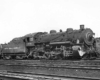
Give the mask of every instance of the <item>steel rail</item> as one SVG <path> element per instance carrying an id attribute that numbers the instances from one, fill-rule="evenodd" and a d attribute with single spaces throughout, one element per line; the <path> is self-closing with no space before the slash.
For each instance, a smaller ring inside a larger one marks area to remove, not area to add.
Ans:
<path id="1" fill-rule="evenodd" d="M 57 80 L 68 80 L 66 79 L 70 80 L 68 79 L 75 80 L 77 79 L 78 80 L 100 80 L 99 78 L 83 77 L 76 76 L 66 75 L 68 76 L 63 76 L 54 75 L 50 74 L 52 75 L 43 74 L 29 73 L 18 72 L 17 70 L 17 72 L 7 71 L 8 72 L 4 71 L 2 72 L 0 72 L 0 76 L 11 77 L 23 79 L 29 79 L 30 80 L 37 79 L 41 80 L 39 79 L 43 79 L 46 80 L 44 79 Z"/>
<path id="2" fill-rule="evenodd" d="M 87 73 L 85 74 L 89 73 L 89 76 L 91 72 L 98 74 L 100 73 L 100 66 L 99 68 L 95 67 L 91 67 L 83 66 L 84 67 L 80 66 L 69 66 L 71 65 L 67 66 L 59 66 L 55 65 L 57 66 L 42 65 L 17 65 L 5 64 L 0 66 L 5 67 L 4 69 L 3 67 L 4 71 L 6 69 L 6 71 L 10 72 L 8 71 L 12 71 L 18 73 L 16 72 L 25 73 L 33 74 L 35 71 L 35 75 L 36 73 L 40 74 L 45 73 L 43 74 L 48 74 L 47 72 L 49 71 L 53 71 L 50 73 L 49 74 L 49 75 L 53 75 L 51 74 L 55 75 L 56 73 L 56 77 L 57 76 L 57 72 L 55 71 L 59 71 L 58 72 L 62 71 L 62 72 L 58 74 L 58 76 L 67 76 L 68 77 L 69 72 L 67 74 L 68 75 L 65 75 L 67 70 L 68 71 L 72 71 L 74 70 L 74 73 L 77 73 L 77 71 L 79 76 L 79 72 L 83 74 L 83 73 Z M 97 77 L 91 77 L 92 80 L 92 78 L 99 79 L 100 79 L 100 77 L 95 78 Z M 24 71 L 20 69 L 23 69 L 24 67 Z M 31 72 L 29 71 L 34 70 Z M 71 75 L 74 77 L 76 76 Z M 64 74 L 61 73 L 63 72 Z M 40 70 L 42 71 L 39 71 Z"/>
<path id="3" fill-rule="evenodd" d="M 53 60 L 47 61 L 42 60 L 44 61 L 37 60 L 35 61 L 30 60 L 28 61 L 25 60 L 21 61 L 22 60 L 17 61 L 13 60 L 15 61 L 10 60 L 8 61 L 2 60 L 4 61 L 0 61 L 0 64 L 9 64 L 7 63 L 12 64 L 25 64 L 29 65 L 38 64 L 42 65 L 43 64 L 49 64 L 53 65 L 54 64 L 67 65 L 92 65 L 90 66 L 94 65 L 92 66 L 98 65 L 99 66 L 100 65 L 100 61 L 51 61 Z"/>

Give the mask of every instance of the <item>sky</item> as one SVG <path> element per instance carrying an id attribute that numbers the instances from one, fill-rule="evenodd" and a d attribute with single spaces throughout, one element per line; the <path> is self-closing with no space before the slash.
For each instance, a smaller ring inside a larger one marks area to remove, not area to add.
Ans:
<path id="1" fill-rule="evenodd" d="M 79 29 L 79 25 L 82 24 L 84 24 L 86 28 L 91 28 L 95 34 L 95 37 L 100 37 L 100 28 L 99 30 L 100 24 L 100 0 L 0 0 L 0 43 L 6 43 L 13 39 L 13 38 L 23 36 L 30 33 L 38 32 L 42 32 L 46 31 L 48 32 L 53 29 L 57 31 L 59 31 L 59 29 L 63 29 L 61 30 L 66 31 L 67 28 Z"/>

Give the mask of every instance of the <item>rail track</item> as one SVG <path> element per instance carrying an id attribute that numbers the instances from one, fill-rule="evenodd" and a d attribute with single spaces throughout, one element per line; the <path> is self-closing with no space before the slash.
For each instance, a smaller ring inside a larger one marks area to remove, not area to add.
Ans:
<path id="1" fill-rule="evenodd" d="M 27 64 L 23 63 L 25 64 L 17 63 L 16 64 L 10 63 L 12 64 L 8 63 L 6 64 L 0 64 L 0 69 L 1 71 L 5 71 L 6 69 L 7 73 L 8 73 L 12 72 L 10 73 L 23 74 L 35 75 L 39 75 L 43 76 L 43 75 L 47 76 L 56 77 L 66 78 L 70 78 L 77 79 L 75 78 L 80 79 L 84 79 L 97 80 L 95 79 L 99 80 L 100 78 L 100 74 L 99 76 L 100 70 L 100 66 L 98 65 L 92 65 L 94 64 L 90 65 L 81 65 L 83 64 L 77 65 L 76 64 L 74 65 L 58 64 L 50 65 L 52 64 L 40 64 L 42 65 L 38 64 Z"/>
<path id="2" fill-rule="evenodd" d="M 6 71 L 2 71 L 0 72 L 0 76 L 11 77 L 12 78 L 13 77 L 13 78 L 17 78 L 17 79 L 23 79 L 23 80 L 25 79 L 25 80 L 86 80 L 86 79 L 96 80 L 96 79 L 93 78 L 85 78 L 83 77 L 83 78 L 81 77 L 81 78 L 77 76 L 77 77 L 73 77 L 74 76 L 60 77 L 60 76 L 56 76 L 56 75 L 45 75 L 45 74 L 30 74 L 30 73 L 20 73 L 20 72 L 16 72 L 15 74 L 14 72 L 8 72 L 8 71 L 6 72 Z M 97 80 L 98 80 L 98 79 Z"/>
<path id="3" fill-rule="evenodd" d="M 61 66 L 63 65 L 68 66 L 66 65 L 71 65 L 76 66 L 74 65 L 87 66 L 100 66 L 100 60 L 82 60 L 78 61 L 70 60 L 0 60 L 0 65 L 5 64 L 11 65 L 9 64 L 14 65 L 61 65 Z"/>

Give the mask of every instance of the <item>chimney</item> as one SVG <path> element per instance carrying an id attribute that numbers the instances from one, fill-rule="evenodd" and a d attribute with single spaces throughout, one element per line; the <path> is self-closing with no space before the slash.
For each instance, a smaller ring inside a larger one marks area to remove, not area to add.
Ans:
<path id="1" fill-rule="evenodd" d="M 84 25 L 80 25 L 80 30 L 84 30 Z"/>

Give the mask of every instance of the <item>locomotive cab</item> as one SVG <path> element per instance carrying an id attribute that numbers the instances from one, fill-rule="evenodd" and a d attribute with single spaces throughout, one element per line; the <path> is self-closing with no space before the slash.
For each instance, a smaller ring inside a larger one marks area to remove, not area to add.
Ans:
<path id="1" fill-rule="evenodd" d="M 36 46 L 34 44 L 35 42 L 34 37 L 36 33 L 32 33 L 34 34 L 28 34 L 24 36 L 24 41 L 27 48 L 30 48 Z"/>
<path id="2" fill-rule="evenodd" d="M 32 37 L 27 37 L 24 39 L 26 46 L 27 47 L 33 47 L 34 45 L 34 38 Z"/>

